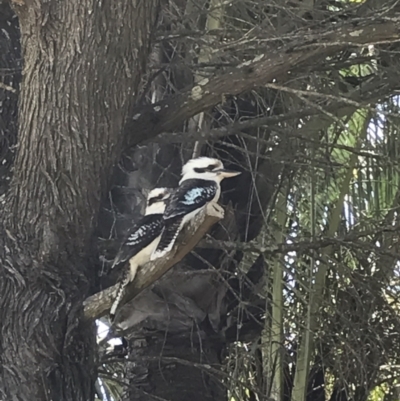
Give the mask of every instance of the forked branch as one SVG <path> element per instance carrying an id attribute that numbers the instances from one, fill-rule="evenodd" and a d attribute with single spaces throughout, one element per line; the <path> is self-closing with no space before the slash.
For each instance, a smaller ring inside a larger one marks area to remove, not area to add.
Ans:
<path id="1" fill-rule="evenodd" d="M 219 205 L 213 204 L 209 204 L 203 211 L 199 213 L 193 221 L 184 229 L 172 251 L 164 258 L 150 262 L 138 271 L 134 281 L 127 286 L 124 297 L 121 302 L 121 306 L 131 300 L 156 281 L 193 249 L 210 228 L 224 217 L 224 211 Z M 115 298 L 118 285 L 115 285 L 107 289 L 91 296 L 84 301 L 84 315 L 85 319 L 92 320 L 97 319 L 105 315 L 110 309 Z"/>

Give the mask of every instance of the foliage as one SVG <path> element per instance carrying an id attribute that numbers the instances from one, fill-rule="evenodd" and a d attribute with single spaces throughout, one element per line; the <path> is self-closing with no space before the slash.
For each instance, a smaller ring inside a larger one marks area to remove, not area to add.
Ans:
<path id="1" fill-rule="evenodd" d="M 241 400 L 266 399 L 271 396 L 277 400 L 351 400 L 383 399 L 383 389 L 392 387 L 400 362 L 399 343 L 397 237 L 399 198 L 398 142 L 398 99 L 394 83 L 384 94 L 375 92 L 383 82 L 398 77 L 395 44 L 371 45 L 363 47 L 353 47 L 321 61 L 314 73 L 296 72 L 287 86 L 271 85 L 234 98 L 223 98 L 221 103 L 198 118 L 186 122 L 181 128 L 183 136 L 166 135 L 158 141 L 173 143 L 184 155 L 199 152 L 217 155 L 230 164 L 238 164 L 247 171 L 246 195 L 231 187 L 230 199 L 236 202 L 237 229 L 217 238 L 226 242 L 211 242 L 218 248 L 225 248 L 224 254 L 201 269 L 221 269 L 221 285 L 228 291 L 223 301 L 228 319 L 222 317 L 226 358 L 213 367 L 221 370 L 229 399 Z M 292 40 L 307 29 L 317 29 L 321 24 L 338 23 L 346 14 L 350 19 L 359 13 L 367 19 L 372 17 L 363 7 L 367 3 L 337 2 L 332 6 L 326 2 L 283 5 L 242 0 L 228 3 L 211 2 L 208 10 L 198 2 L 172 3 L 164 9 L 165 17 L 158 33 L 157 61 L 153 66 L 157 76 L 148 97 L 159 100 L 178 92 L 191 83 L 229 69 L 279 47 L 278 43 Z M 234 135 L 203 139 L 201 133 L 223 126 L 227 133 L 238 121 L 251 123 L 248 128 L 234 131 Z M 218 23 L 213 19 L 213 29 L 207 29 L 210 16 L 219 18 Z M 191 269 L 197 268 L 200 260 L 190 259 Z M 262 273 L 255 281 L 252 274 L 261 268 Z M 389 10 L 388 6 L 378 12 L 384 17 Z M 270 122 L 264 124 L 265 117 L 271 117 Z M 355 102 L 350 99 L 363 93 Z M 336 100 L 337 107 L 328 108 Z"/>
<path id="2" fill-rule="evenodd" d="M 400 287 L 399 242 L 400 175 L 399 80 L 398 42 L 382 39 L 378 36 L 362 43 L 324 43 L 323 48 L 340 49 L 326 56 L 315 51 L 315 62 L 290 70 L 275 81 L 250 86 L 240 94 L 218 93 L 218 102 L 173 124 L 174 128 L 132 148 L 126 147 L 114 176 L 109 196 L 102 204 L 97 234 L 103 267 L 99 275 L 103 287 L 109 285 L 108 267 L 113 253 L 110 238 L 120 238 L 140 209 L 141 191 L 156 185 L 176 185 L 182 161 L 202 153 L 222 158 L 227 166 L 242 169 L 243 175 L 225 186 L 222 199 L 228 216 L 174 271 L 123 309 L 119 323 L 124 333 L 111 332 L 107 340 L 124 337 L 130 345 L 120 354 L 109 350 L 106 340 L 99 341 L 97 396 L 103 401 L 130 399 L 195 399 L 182 389 L 202 396 L 206 400 L 220 400 L 339 401 L 399 400 L 400 335 L 399 296 Z M 142 81 L 137 115 L 154 102 L 162 105 L 217 76 L 228 78 L 232 72 L 243 71 L 243 80 L 254 72 L 254 61 L 293 54 L 318 46 L 317 37 L 340 28 L 368 27 L 371 23 L 398 23 L 400 11 L 397 1 L 305 1 L 273 2 L 241 0 L 225 1 L 176 0 L 164 5 L 149 66 Z M 6 162 L 14 156 L 12 139 Z"/>

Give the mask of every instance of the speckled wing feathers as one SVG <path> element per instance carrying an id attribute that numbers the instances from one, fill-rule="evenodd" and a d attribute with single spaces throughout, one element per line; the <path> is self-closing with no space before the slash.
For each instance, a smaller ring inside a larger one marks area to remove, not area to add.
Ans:
<path id="1" fill-rule="evenodd" d="M 164 223 L 162 214 L 150 214 L 152 215 L 143 216 L 139 222 L 133 226 L 122 244 L 113 264 L 113 267 L 128 260 L 153 241 L 161 234 Z"/>
<path id="2" fill-rule="evenodd" d="M 182 228 L 182 223 L 185 216 L 200 209 L 209 202 L 213 200 L 217 193 L 218 185 L 212 180 L 190 179 L 183 182 L 172 195 L 164 213 L 164 221 L 165 225 L 161 235 L 161 238 L 157 248 L 152 257 L 152 260 L 161 257 L 171 250 L 179 233 Z"/>

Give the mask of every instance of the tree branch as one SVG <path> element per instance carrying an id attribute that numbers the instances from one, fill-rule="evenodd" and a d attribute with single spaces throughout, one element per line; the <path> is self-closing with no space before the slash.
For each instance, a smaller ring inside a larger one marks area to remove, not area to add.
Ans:
<path id="1" fill-rule="evenodd" d="M 0 82 L 0 89 L 14 93 L 14 94 L 17 93 L 17 90 L 12 87 L 12 86 L 4 84 L 5 83 Z"/>
<path id="2" fill-rule="evenodd" d="M 177 243 L 169 254 L 163 258 L 147 264 L 145 268 L 139 269 L 134 281 L 128 285 L 121 303 L 121 306 L 131 300 L 157 280 L 194 248 L 201 239 L 212 226 L 224 217 L 224 211 L 219 205 L 213 204 L 209 204 L 188 226 L 179 237 Z M 105 315 L 109 310 L 115 298 L 118 285 L 115 285 L 107 289 L 91 296 L 84 301 L 84 316 L 87 320 L 100 318 Z"/>
<path id="3" fill-rule="evenodd" d="M 193 133 L 171 132 L 159 134 L 152 142 L 163 143 L 178 143 L 196 141 L 203 141 L 216 140 L 231 135 L 236 135 L 247 129 L 256 127 L 265 126 L 273 127 L 282 122 L 318 115 L 322 114 L 322 109 L 328 113 L 334 113 L 335 117 L 340 118 L 357 110 L 353 103 L 357 102 L 359 108 L 364 107 L 384 98 L 398 85 L 399 79 L 399 75 L 392 74 L 391 76 L 386 78 L 383 84 L 380 76 L 347 94 L 346 98 L 325 101 L 317 103 L 315 107 L 311 106 L 299 110 L 278 115 L 273 115 L 263 116 L 235 121 L 229 125 Z"/>
<path id="4" fill-rule="evenodd" d="M 271 238 L 267 245 L 261 245 L 254 240 L 250 242 L 240 242 L 220 240 L 204 238 L 197 244 L 197 248 L 202 249 L 216 249 L 228 251 L 236 251 L 262 253 L 272 257 L 273 256 L 284 254 L 291 252 L 306 252 L 312 250 L 320 250 L 329 247 L 338 246 L 351 247 L 365 247 L 374 252 L 385 255 L 399 257 L 398 251 L 388 251 L 381 247 L 373 245 L 374 239 L 378 234 L 387 233 L 394 233 L 399 231 L 399 224 L 393 225 L 389 224 L 372 230 L 358 232 L 354 231 L 344 236 L 339 237 L 321 237 L 317 240 L 313 241 L 309 240 L 298 241 L 293 243 L 276 243 Z"/>
<path id="5" fill-rule="evenodd" d="M 153 138 L 162 132 L 172 130 L 185 120 L 221 102 L 224 96 L 231 95 L 238 95 L 246 91 L 259 87 L 275 80 L 281 82 L 294 78 L 293 71 L 307 67 L 310 72 L 318 68 L 317 60 L 331 56 L 338 52 L 349 48 L 371 44 L 392 42 L 400 40 L 400 23 L 398 19 L 393 18 L 390 20 L 386 19 L 368 20 L 366 25 L 352 23 L 323 32 L 316 32 L 304 35 L 301 42 L 296 36 L 291 44 L 279 49 L 269 55 L 265 54 L 260 55 L 250 62 L 246 62 L 234 70 L 210 79 L 204 79 L 192 88 L 155 104 L 136 107 L 132 117 L 126 124 L 125 135 L 127 142 L 127 146 L 133 146 L 145 140 Z"/>

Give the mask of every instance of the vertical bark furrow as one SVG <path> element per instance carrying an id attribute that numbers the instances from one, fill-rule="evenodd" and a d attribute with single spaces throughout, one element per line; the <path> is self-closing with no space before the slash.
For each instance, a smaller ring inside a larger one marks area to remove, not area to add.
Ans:
<path id="1" fill-rule="evenodd" d="M 93 398 L 93 381 L 95 377 L 94 352 L 94 325 L 82 326 L 80 321 L 82 300 L 86 298 L 94 284 L 93 234 L 101 201 L 121 148 L 123 125 L 133 107 L 150 49 L 152 32 L 157 18 L 159 1 L 68 0 L 64 2 L 50 0 L 46 2 L 29 2 L 17 8 L 21 30 L 24 71 L 19 102 L 19 140 L 14 168 L 14 175 L 3 216 L 4 226 L 0 224 L 0 349 L 1 353 L 0 400 L 78 400 L 87 401 Z"/>

